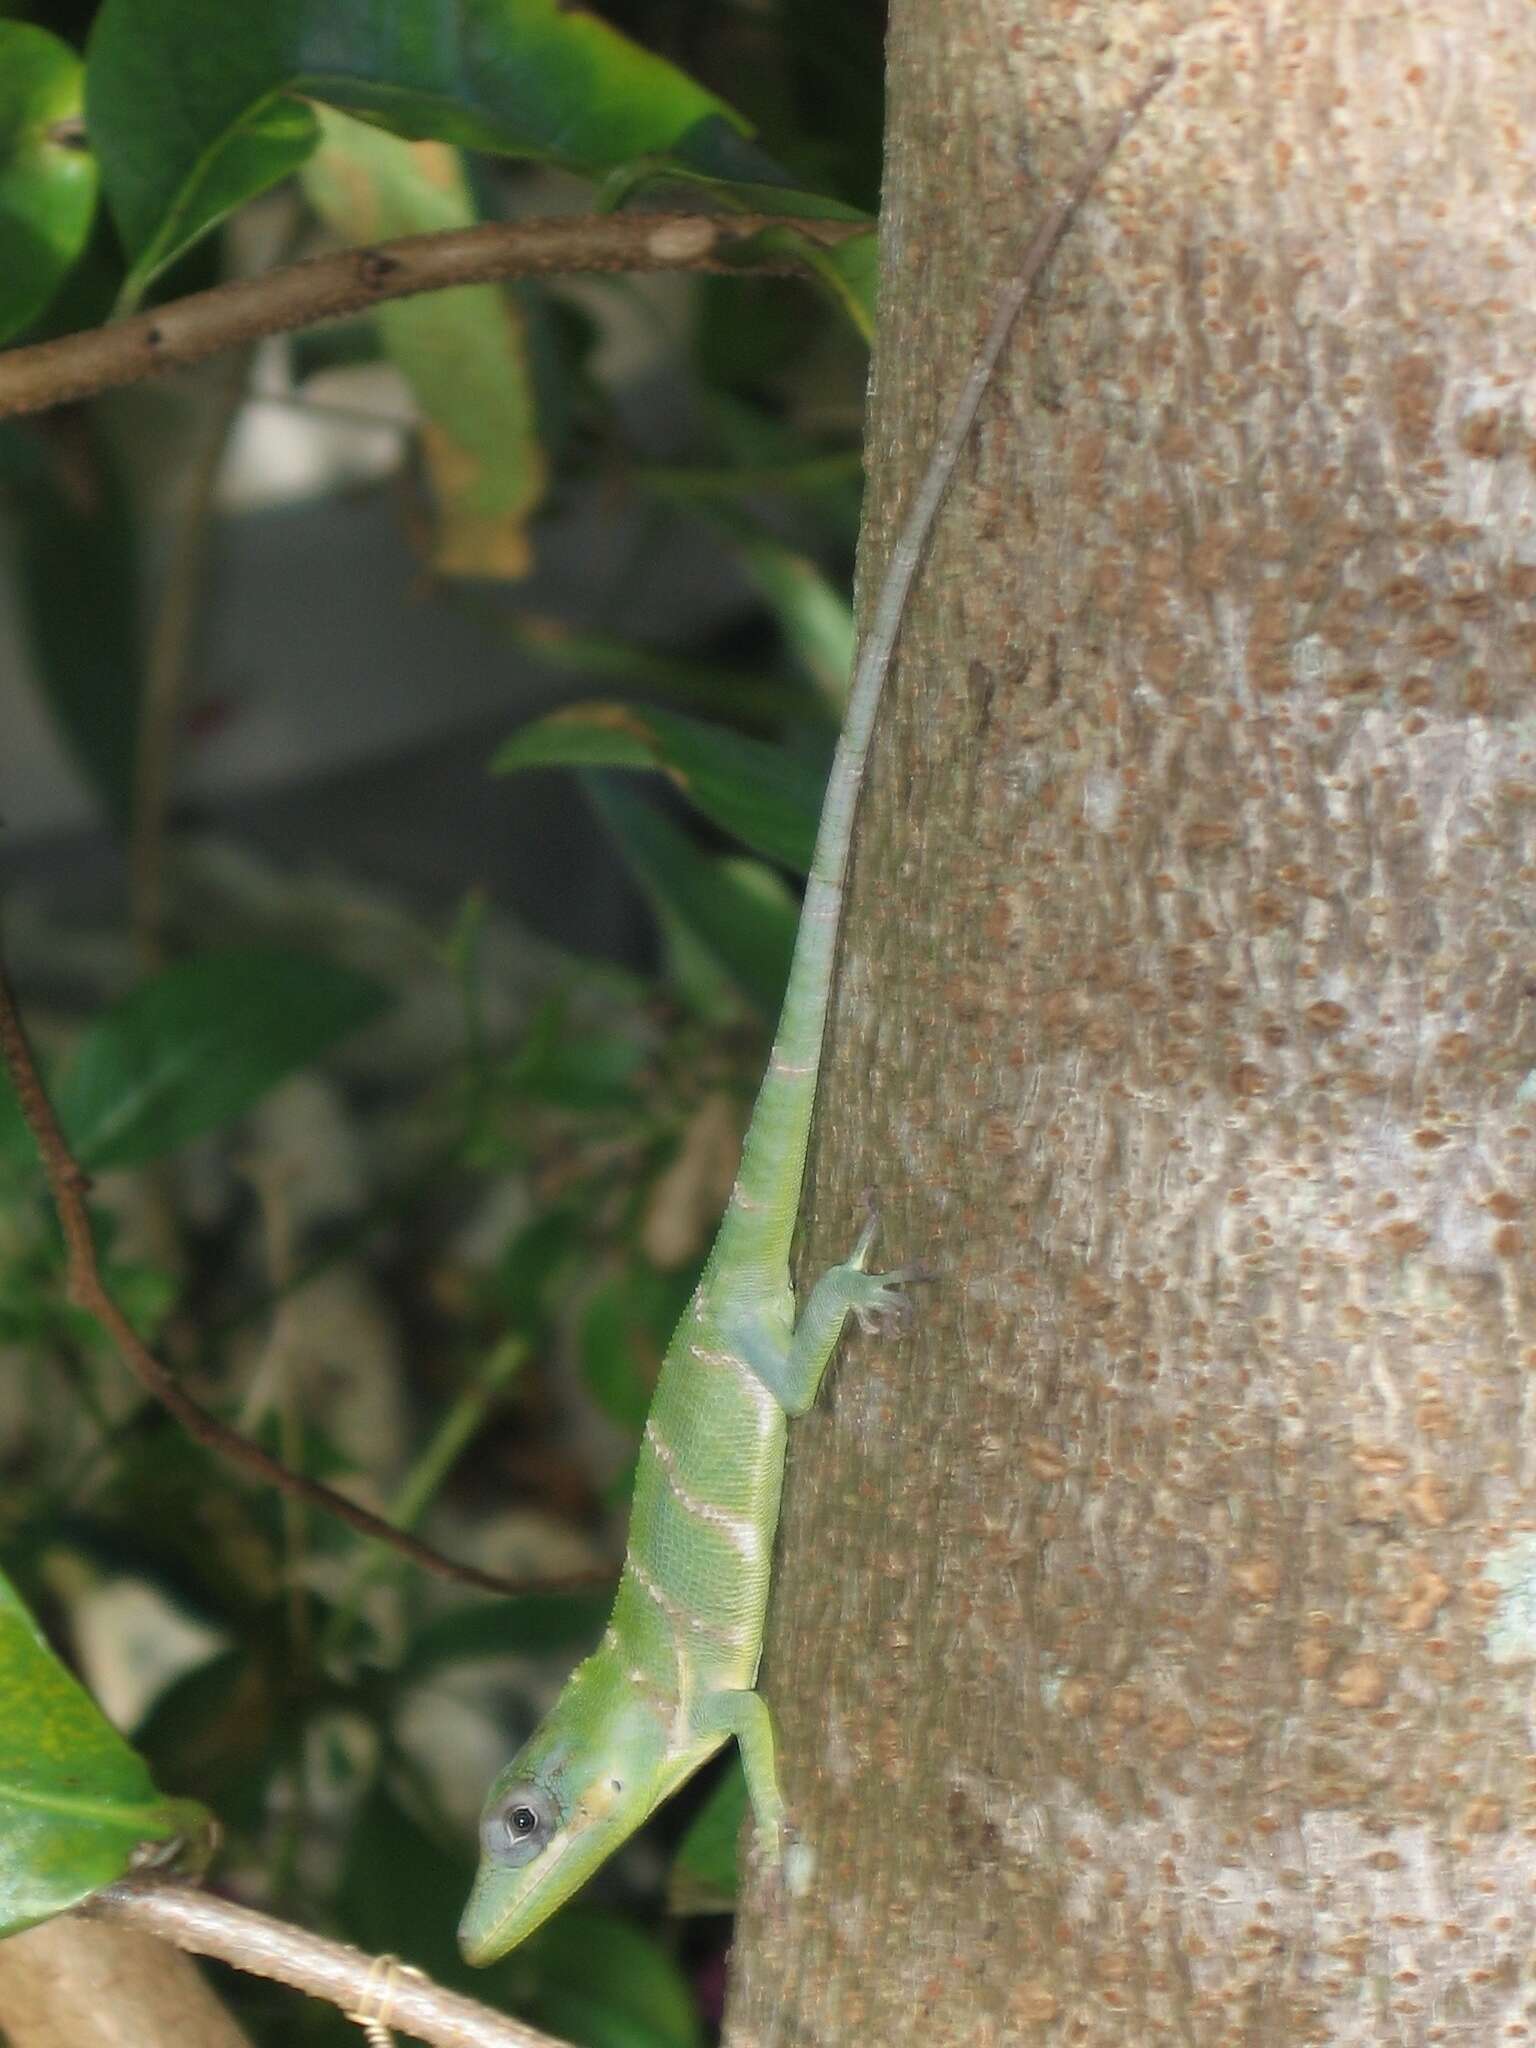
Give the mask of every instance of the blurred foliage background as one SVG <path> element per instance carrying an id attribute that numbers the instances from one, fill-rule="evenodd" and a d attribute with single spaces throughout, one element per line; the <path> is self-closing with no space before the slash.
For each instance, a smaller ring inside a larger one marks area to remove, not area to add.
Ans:
<path id="1" fill-rule="evenodd" d="M 0 863 L 6 953 L 71 1143 L 94 1179 L 93 1216 L 114 1289 L 143 1334 L 205 1402 L 270 1448 L 478 1565 L 522 1577 L 617 1571 L 634 1448 L 656 1366 L 725 1200 L 776 1005 L 848 666 L 870 267 L 867 249 L 820 283 L 780 278 L 560 279 L 423 298 L 0 428 Z M 61 1726 L 132 1816 L 156 1795 L 205 1803 L 224 1831 L 212 1881 L 236 1897 L 412 1962 L 592 2048 L 680 2048 L 707 2040 L 719 2011 L 740 1800 L 733 1764 L 689 1788 L 574 1907 L 492 1973 L 464 1972 L 453 1946 L 484 1788 L 603 1625 L 604 1591 L 495 1600 L 454 1590 L 234 1476 L 150 1405 L 63 1291 L 62 1242 L 14 1102 L 0 1090 L 0 1555 L 0 1676 L 27 1705 L 0 1737 L 0 1921 L 20 1926 L 122 1868 L 134 1827 L 43 1851 L 20 1823 Z M 600 21 L 547 0 L 109 1 L 0 7 L 0 342 L 33 343 L 343 243 L 491 218 L 640 204 L 872 211 L 878 194 L 882 10 L 875 0 L 609 0 Z M 230 1976 L 221 1985 L 258 2040 L 355 2041 L 330 2011 Z M 63 1672 L 79 1676 L 131 1750 L 91 1722 Z"/>

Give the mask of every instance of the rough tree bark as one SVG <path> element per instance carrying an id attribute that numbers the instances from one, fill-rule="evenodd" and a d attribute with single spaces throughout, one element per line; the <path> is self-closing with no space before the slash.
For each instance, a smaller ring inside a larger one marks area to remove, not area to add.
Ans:
<path id="1" fill-rule="evenodd" d="M 756 1871 L 745 1907 L 727 2038 L 732 2048 L 880 2043 L 1493 2044 L 1536 2032 L 1530 1962 L 1536 1818 L 1531 1692 L 1536 1640 L 1536 526 L 1536 44 L 1527 0 L 896 0 L 885 257 L 864 588 L 999 279 L 1106 115 L 1170 48 L 1181 70 L 1109 169 L 988 407 L 911 614 L 867 804 L 817 1157 L 806 1271 L 846 1248 L 862 1183 L 879 1184 L 889 1252 L 943 1267 L 908 1338 L 848 1342 L 820 1412 L 796 1427 L 766 1682 L 807 1878 L 796 1893 Z"/>

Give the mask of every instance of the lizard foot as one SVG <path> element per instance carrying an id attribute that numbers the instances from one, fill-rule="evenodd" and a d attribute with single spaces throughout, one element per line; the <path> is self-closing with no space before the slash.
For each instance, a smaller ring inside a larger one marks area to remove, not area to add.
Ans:
<path id="1" fill-rule="evenodd" d="M 884 1327 L 897 1327 L 911 1319 L 914 1306 L 904 1290 L 911 1285 L 935 1279 L 933 1269 L 914 1262 L 878 1275 L 864 1270 L 878 1230 L 879 1212 L 874 1189 L 865 1189 L 863 1198 L 869 1215 L 841 1275 L 848 1308 L 865 1334 L 872 1334 Z"/>
<path id="2" fill-rule="evenodd" d="M 846 1274 L 848 1306 L 863 1333 L 872 1334 L 886 1328 L 898 1327 L 912 1320 L 914 1308 L 906 1289 L 909 1285 L 934 1277 L 926 1268 L 907 1266 L 879 1274 L 868 1274 L 854 1269 Z"/>

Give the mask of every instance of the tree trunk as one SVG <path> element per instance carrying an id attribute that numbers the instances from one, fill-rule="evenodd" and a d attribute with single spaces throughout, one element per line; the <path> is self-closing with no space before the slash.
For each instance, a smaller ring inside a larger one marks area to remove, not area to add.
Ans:
<path id="1" fill-rule="evenodd" d="M 732 2048 L 993 2044 L 1489 2044 L 1528 2037 L 1536 1819 L 1530 1696 L 1536 1641 L 1536 1080 L 1536 397 L 1536 37 L 1525 0 L 1089 0 L 899 0 L 893 9 L 885 261 L 864 588 L 1009 265 L 1111 111 L 1170 49 L 1180 70 L 1108 167 L 989 400 L 913 604 L 864 812 L 803 1271 L 845 1251 L 866 1182 L 883 1198 L 886 1256 L 939 1265 L 910 1335 L 848 1341 L 819 1412 L 796 1426 L 766 1674 L 800 1846 L 788 1884 L 756 1869 L 746 1898 L 727 2038 Z"/>

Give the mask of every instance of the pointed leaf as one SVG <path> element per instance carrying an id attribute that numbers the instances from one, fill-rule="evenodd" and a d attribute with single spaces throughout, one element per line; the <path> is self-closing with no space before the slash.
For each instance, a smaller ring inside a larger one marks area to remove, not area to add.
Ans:
<path id="1" fill-rule="evenodd" d="M 403 1676 L 413 1680 L 445 1665 L 511 1656 L 535 1656 L 587 1650 L 596 1643 L 612 1603 L 612 1592 L 600 1589 L 592 1592 L 532 1593 L 463 1605 L 429 1622 L 412 1637 L 403 1665 Z"/>
<path id="2" fill-rule="evenodd" d="M 114 825 L 123 829 L 129 816 L 142 684 L 136 538 L 130 507 L 113 451 L 88 417 L 80 413 L 45 428 L 0 425 L 0 487 L 14 512 L 17 581 L 26 632 L 41 690 L 67 747 Z"/>
<path id="3" fill-rule="evenodd" d="M 874 232 L 852 238 L 829 249 L 806 237 L 790 236 L 786 230 L 786 237 L 815 273 L 867 342 L 873 343 L 877 313 L 878 267 L 878 241 Z"/>
<path id="4" fill-rule="evenodd" d="M 546 466 L 538 432 L 523 322 L 514 297 L 489 283 L 459 288 L 380 306 L 375 317 L 387 351 L 409 383 L 424 416 L 421 440 L 439 516 L 431 563 L 441 575 L 521 577 L 531 565 L 526 523 L 545 490 Z M 320 109 L 321 144 L 304 171 L 305 192 L 325 220 L 346 240 L 357 243 L 466 226 L 477 219 L 461 157 L 444 143 L 406 142 L 332 110 Z"/>
<path id="5" fill-rule="evenodd" d="M 178 964 L 137 987 L 90 1027 L 81 1041 L 54 1095 L 60 1118 L 80 1163 L 88 1169 L 142 1164 L 244 1113 L 275 1083 L 313 1061 L 340 1038 L 376 1017 L 386 1001 L 377 983 L 335 964 L 273 949 L 215 953 Z"/>
<path id="6" fill-rule="evenodd" d="M 704 704 L 713 709 L 728 707 L 732 716 L 746 723 L 777 723 L 794 700 L 797 686 L 778 677 L 730 668 L 642 647 L 614 636 L 575 630 L 559 618 L 525 612 L 502 626 L 507 639 L 523 652 L 550 666 L 582 674 L 589 681 L 596 676 L 609 676 L 638 695 L 659 696 L 678 703 Z M 749 489 L 751 482 L 735 483 L 735 473 L 667 471 L 667 489 L 680 498 L 687 496 L 694 475 L 713 475 L 726 488 Z"/>
<path id="7" fill-rule="evenodd" d="M 638 1437 L 644 1425 L 662 1353 L 635 1314 L 626 1286 L 617 1279 L 598 1289 L 589 1302 L 582 1323 L 580 1343 L 584 1379 L 592 1397 L 616 1426 Z"/>
<path id="8" fill-rule="evenodd" d="M 0 1574 L 0 1935 L 10 1934 L 68 1908 L 125 1873 L 143 1845 L 206 1835 L 209 1816 L 195 1803 L 159 1795 L 141 1758 L 118 1736 L 81 1687 L 59 1663 L 8 1581 Z"/>
<path id="9" fill-rule="evenodd" d="M 638 880 L 665 923 L 674 918 L 767 1017 L 777 1014 L 794 945 L 796 914 L 793 898 L 772 871 L 749 862 L 727 860 L 705 854 L 654 807 L 602 779 L 586 776 L 583 784 Z"/>
<path id="10" fill-rule="evenodd" d="M 493 758 L 493 772 L 503 773 L 530 767 L 587 766 L 655 767 L 665 772 L 706 816 L 766 857 L 804 874 L 809 868 L 821 798 L 821 779 L 804 763 L 778 747 L 682 715 L 616 703 L 594 703 L 562 709 L 516 733 Z"/>
<path id="11" fill-rule="evenodd" d="M 84 247 L 96 206 L 97 168 L 80 128 L 83 68 L 71 47 L 46 31 L 27 23 L 4 19 L 0 24 L 0 340 L 20 330 L 42 312 Z"/>
<path id="12" fill-rule="evenodd" d="M 704 2036 L 697 2004 L 679 1967 L 657 1942 L 617 1916 L 577 1905 L 557 1914 L 511 1960 L 522 1968 L 507 1970 L 518 2008 L 561 2039 L 583 2042 L 590 2048 L 699 2048 Z"/>
<path id="13" fill-rule="evenodd" d="M 738 1756 L 734 1755 L 692 1821 L 676 1853 L 669 1880 L 668 1903 L 671 1912 L 682 1915 L 727 1912 L 734 1908 L 738 1883 L 738 1844 L 748 1808 L 746 1781 Z"/>
<path id="14" fill-rule="evenodd" d="M 729 175 L 736 118 L 716 97 L 588 12 L 556 0 L 276 0 L 210 13 L 205 0 L 105 0 L 94 25 L 87 62 L 87 112 L 108 198 L 133 262 L 129 290 L 139 293 L 157 271 L 232 208 L 281 180 L 306 157 L 314 133 L 280 96 L 299 95 L 364 116 L 400 136 L 545 159 L 593 176 L 652 153 Z M 275 108 L 292 132 L 270 128 Z"/>
<path id="15" fill-rule="evenodd" d="M 618 1276 L 596 1289 L 583 1318 L 580 1341 L 583 1371 L 589 1392 L 617 1427 L 640 1436 L 667 1344 L 686 1309 L 697 1278 L 697 1265 L 664 1272 L 639 1257 L 630 1261 Z"/>
<path id="16" fill-rule="evenodd" d="M 809 557 L 773 541 L 753 537 L 741 545 L 743 561 L 772 608 L 786 641 L 828 705 L 840 717 L 847 697 L 856 645 L 856 626 L 851 604 Z"/>

